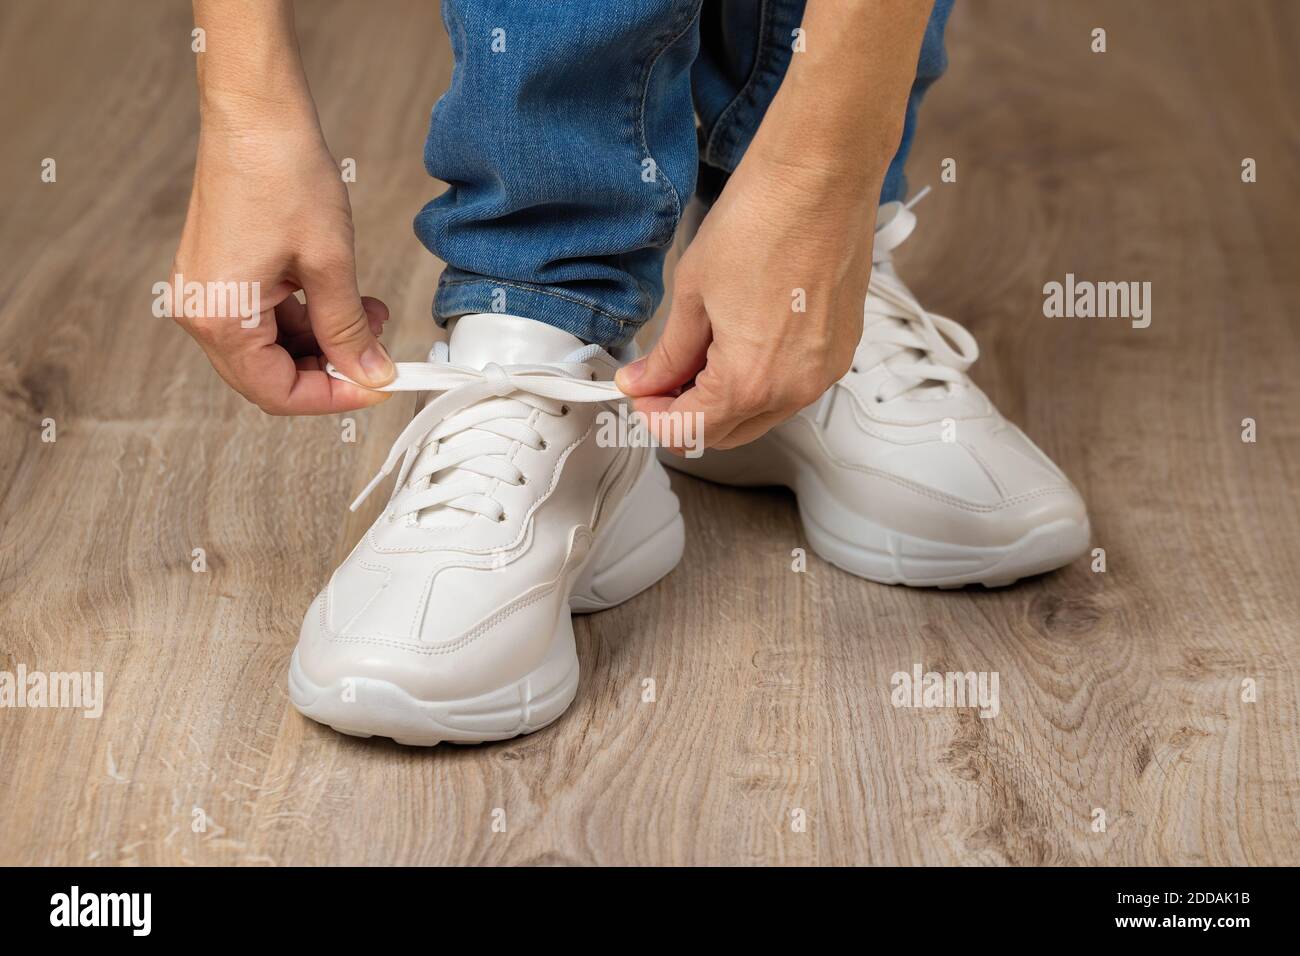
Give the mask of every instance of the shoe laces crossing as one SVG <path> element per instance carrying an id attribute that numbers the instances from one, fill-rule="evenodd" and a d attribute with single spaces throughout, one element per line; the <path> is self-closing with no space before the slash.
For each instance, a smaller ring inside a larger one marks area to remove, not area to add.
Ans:
<path id="1" fill-rule="evenodd" d="M 520 446 L 544 450 L 546 441 L 532 424 L 534 409 L 552 417 L 568 414 L 568 403 L 617 401 L 625 397 L 611 381 L 597 381 L 584 362 L 600 352 L 599 346 L 588 346 L 569 355 L 562 363 L 502 366 L 491 362 L 481 369 L 451 365 L 446 342 L 436 344 L 428 362 L 396 363 L 396 378 L 378 391 L 441 393 L 418 412 L 395 440 L 381 468 L 349 507 L 354 512 L 400 463 L 400 471 L 388 508 L 389 520 L 442 507 L 504 521 L 504 506 L 491 494 L 498 482 L 517 486 L 527 480 L 524 472 L 512 459 Z M 358 384 L 329 364 L 329 375 Z"/>
<path id="2" fill-rule="evenodd" d="M 950 387 L 963 381 L 965 372 L 978 357 L 978 346 L 974 338 L 963 326 L 951 319 L 926 311 L 906 286 L 887 268 L 874 268 L 864 306 L 864 331 L 857 358 L 858 362 L 868 367 L 885 362 L 893 378 L 882 386 L 876 397 L 883 402 L 928 383 L 944 383 Z M 899 207 L 875 235 L 875 256 L 878 266 L 889 261 L 890 253 L 909 237 L 916 225 L 916 216 L 910 209 L 930 191 L 928 186 L 909 202 Z"/>

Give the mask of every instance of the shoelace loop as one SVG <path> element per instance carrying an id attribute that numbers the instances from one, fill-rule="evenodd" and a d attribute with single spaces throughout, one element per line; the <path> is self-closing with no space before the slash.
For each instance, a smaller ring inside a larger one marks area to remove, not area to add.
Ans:
<path id="1" fill-rule="evenodd" d="M 878 268 L 873 270 L 864 307 L 865 326 L 858 360 L 863 364 L 875 366 L 909 349 L 922 354 L 913 362 L 896 362 L 888 367 L 895 378 L 877 393 L 877 400 L 886 401 L 927 382 L 961 383 L 966 370 L 979 358 L 978 346 L 973 336 L 956 321 L 927 311 L 901 281 L 888 272 Z M 880 263 L 888 261 L 889 255 L 911 235 L 917 221 L 911 207 L 929 192 L 928 186 L 908 203 L 889 211 L 889 218 L 878 228 L 875 238 L 876 261 Z"/>
<path id="2" fill-rule="evenodd" d="M 441 392 L 414 416 L 394 442 L 381 468 L 349 507 L 354 512 L 401 462 L 402 466 L 390 505 L 390 518 L 444 505 L 501 521 L 504 508 L 481 488 L 482 482 L 433 484 L 434 475 L 456 469 L 469 475 L 516 484 L 523 478 L 521 470 L 507 460 L 514 441 L 540 449 L 545 441 L 519 417 L 485 408 L 476 416 L 472 407 L 494 399 L 511 399 L 556 415 L 565 414 L 560 402 L 610 402 L 625 397 L 612 382 L 573 376 L 586 373 L 583 352 L 568 357 L 578 362 L 503 366 L 490 362 L 481 369 L 452 365 L 447 359 L 447 344 L 438 342 L 428 362 L 398 362 L 394 382 L 375 390 L 389 392 Z M 440 447 L 448 438 L 471 431 L 483 433 L 483 440 L 451 449 Z M 330 364 L 326 371 L 336 379 L 359 384 Z M 421 479 L 431 480 L 424 489 L 412 488 Z M 432 445 L 433 453 L 423 454 Z"/>

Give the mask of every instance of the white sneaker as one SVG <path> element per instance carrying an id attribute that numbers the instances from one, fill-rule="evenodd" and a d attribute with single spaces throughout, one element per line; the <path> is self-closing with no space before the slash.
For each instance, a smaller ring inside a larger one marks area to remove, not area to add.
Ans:
<path id="1" fill-rule="evenodd" d="M 598 446 L 596 414 L 620 396 L 611 379 L 619 364 L 607 353 L 549 325 L 514 316 L 483 314 L 459 318 L 448 343 L 436 345 L 430 363 L 400 363 L 392 390 L 441 391 L 400 434 L 384 467 L 362 498 L 397 465 L 401 465 L 390 503 L 309 608 L 288 675 L 292 702 L 303 714 L 354 736 L 384 735 L 410 745 L 496 740 L 534 731 L 557 719 L 576 696 L 578 665 L 570 612 L 610 608 L 649 587 L 674 568 L 683 553 L 684 532 L 677 499 L 649 448 Z"/>
<path id="2" fill-rule="evenodd" d="M 894 273 L 889 255 L 915 227 L 915 214 L 898 202 L 882 206 L 877 220 L 873 274 L 865 304 L 865 327 L 852 370 L 826 392 L 821 400 L 748 445 L 691 459 L 661 456 L 671 467 L 702 478 L 733 485 L 785 485 L 796 493 L 806 536 L 817 554 L 844 569 L 877 582 L 954 588 L 973 582 L 995 587 L 1067 564 L 1086 552 L 1090 532 L 1084 502 L 1066 477 L 1019 429 L 1005 420 L 964 372 L 979 355 L 974 338 L 955 321 L 926 312 Z"/>

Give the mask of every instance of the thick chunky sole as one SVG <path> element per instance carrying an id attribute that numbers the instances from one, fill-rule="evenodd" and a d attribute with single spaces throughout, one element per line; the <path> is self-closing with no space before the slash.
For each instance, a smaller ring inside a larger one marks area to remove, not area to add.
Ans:
<path id="1" fill-rule="evenodd" d="M 540 730 L 559 718 L 571 704 L 577 691 L 580 672 L 570 612 L 561 612 L 548 651 L 540 664 L 524 676 L 501 687 L 470 698 L 438 701 L 419 699 L 390 681 L 363 677 L 343 678 L 324 686 L 314 684 L 303 671 L 296 650 L 290 663 L 289 686 L 291 701 L 301 713 L 344 734 L 359 737 L 384 736 L 409 746 L 432 746 L 442 742 L 472 744 L 506 739 Z M 666 473 L 651 456 L 640 477 L 569 582 L 569 608 L 578 614 L 617 606 L 658 582 L 678 565 L 684 549 L 684 524 Z"/>
<path id="2" fill-rule="evenodd" d="M 973 584 L 998 587 L 1066 565 L 1086 552 L 1090 537 L 1090 526 L 1065 519 L 1039 526 L 1008 545 L 977 547 L 925 539 L 899 532 L 836 503 L 811 467 L 765 438 L 754 443 L 727 451 L 711 451 L 693 460 L 662 454 L 663 464 L 689 475 L 729 486 L 786 486 L 795 493 L 805 534 L 816 554 L 850 573 L 879 583 L 923 587 L 957 588 Z M 851 526 L 851 539 L 842 533 Z"/>

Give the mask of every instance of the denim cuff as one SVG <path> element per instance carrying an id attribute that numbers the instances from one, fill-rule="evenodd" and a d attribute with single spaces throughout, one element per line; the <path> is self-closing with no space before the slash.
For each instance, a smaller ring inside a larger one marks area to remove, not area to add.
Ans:
<path id="1" fill-rule="evenodd" d="M 637 319 L 620 318 L 581 298 L 550 287 L 510 280 L 502 280 L 462 273 L 448 267 L 439 283 L 433 304 L 433 315 L 439 326 L 445 327 L 448 320 L 466 314 L 495 312 L 525 317 L 562 329 L 590 344 L 597 344 L 607 349 L 623 346 L 632 340 L 641 323 Z"/>

